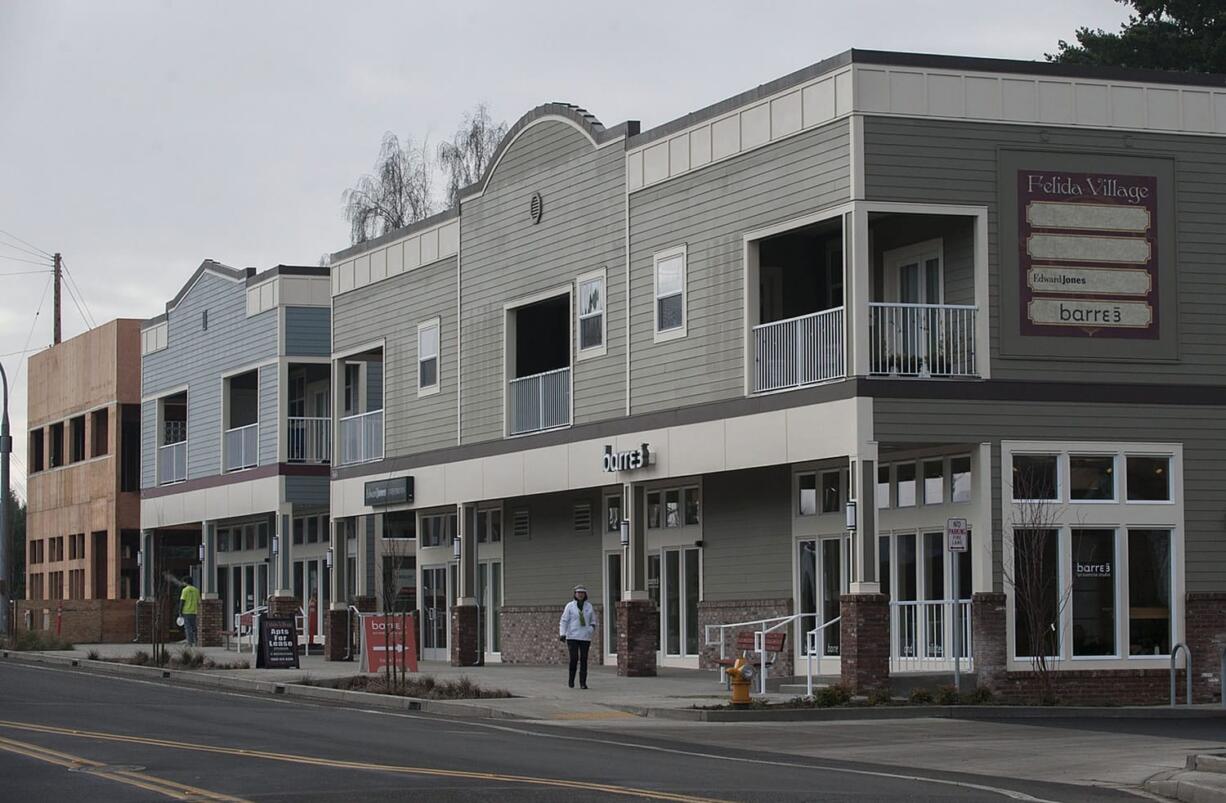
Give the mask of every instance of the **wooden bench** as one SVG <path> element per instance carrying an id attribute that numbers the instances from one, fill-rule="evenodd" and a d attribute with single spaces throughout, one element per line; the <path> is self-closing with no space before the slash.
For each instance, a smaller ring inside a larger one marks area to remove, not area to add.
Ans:
<path id="1" fill-rule="evenodd" d="M 759 669 L 768 668 L 774 664 L 778 655 L 784 651 L 786 643 L 786 632 L 781 630 L 766 633 L 764 637 L 765 665 L 760 665 L 762 659 L 757 652 L 755 643 L 758 632 L 750 630 L 745 630 L 737 632 L 735 644 L 735 652 L 741 656 L 745 657 L 749 663 Z M 738 656 L 716 659 L 716 665 L 724 668 L 734 666 Z"/>

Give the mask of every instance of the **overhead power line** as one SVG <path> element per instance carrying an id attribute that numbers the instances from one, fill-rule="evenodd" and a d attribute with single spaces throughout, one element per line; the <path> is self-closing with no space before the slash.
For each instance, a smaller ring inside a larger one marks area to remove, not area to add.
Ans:
<path id="1" fill-rule="evenodd" d="M 95 324 L 92 323 L 91 316 L 88 316 L 83 309 L 77 294 L 74 290 L 72 281 L 65 284 L 68 290 L 69 296 L 82 319 L 88 329 L 94 328 Z"/>
<path id="2" fill-rule="evenodd" d="M 75 281 L 75 276 L 70 273 L 65 261 L 61 256 L 61 266 L 69 281 L 70 290 L 75 287 L 76 294 L 88 315 L 87 324 L 92 328 L 97 326 L 96 320 L 85 298 L 85 295 L 79 284 Z"/>
<path id="3" fill-rule="evenodd" d="M 0 234 L 8 237 L 22 244 L 48 258 L 52 258 L 52 254 L 13 234 L 4 230 L 0 230 Z"/>
<path id="4" fill-rule="evenodd" d="M 0 240 L 0 247 L 6 248 L 24 257 L 36 259 L 42 261 L 48 259 L 38 252 L 33 250 L 24 248 L 2 240 Z"/>

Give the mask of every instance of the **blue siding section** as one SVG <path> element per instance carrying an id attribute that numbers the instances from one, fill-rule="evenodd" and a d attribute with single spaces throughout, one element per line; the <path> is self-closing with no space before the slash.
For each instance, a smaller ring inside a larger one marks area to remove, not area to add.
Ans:
<path id="1" fill-rule="evenodd" d="M 327 509 L 330 503 L 329 488 L 330 480 L 328 476 L 313 477 L 305 476 L 285 476 L 285 502 L 297 505 Z"/>
<path id="2" fill-rule="evenodd" d="M 277 357 L 277 311 L 271 310 L 249 318 L 246 314 L 246 283 L 205 271 L 168 316 L 168 348 L 142 358 L 142 393 L 143 397 L 156 396 L 183 385 L 188 387 L 188 480 L 217 475 L 221 470 L 221 415 L 222 373 Z M 151 402 L 143 406 L 142 425 L 143 456 L 147 458 L 142 469 L 142 487 L 156 487 L 156 464 L 153 453 L 156 440 L 156 406 Z M 275 444 L 277 420 L 275 413 L 265 420 L 261 411 L 261 437 L 271 436 Z M 208 329 L 202 329 L 202 314 L 208 310 Z"/>
<path id="3" fill-rule="evenodd" d="M 270 365 L 259 368 L 259 463 L 263 465 L 277 463 L 277 440 L 279 419 L 277 406 L 278 398 L 278 369 L 276 365 Z"/>
<path id="4" fill-rule="evenodd" d="M 285 322 L 285 334 L 284 353 L 288 356 L 306 356 L 329 357 L 331 353 L 331 322 L 330 309 L 326 307 L 302 307 L 288 306 L 284 308 Z"/>
<path id="5" fill-rule="evenodd" d="M 156 486 L 156 442 L 155 437 L 157 413 L 157 401 L 146 401 L 141 403 L 141 487 L 151 487 Z"/>

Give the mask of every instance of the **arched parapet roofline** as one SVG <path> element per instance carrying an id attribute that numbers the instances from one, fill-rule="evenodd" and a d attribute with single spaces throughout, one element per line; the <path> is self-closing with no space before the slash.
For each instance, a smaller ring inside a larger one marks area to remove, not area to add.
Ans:
<path id="1" fill-rule="evenodd" d="M 519 137 L 532 126 L 546 122 L 562 122 L 577 130 L 596 148 L 617 140 L 636 135 L 639 131 L 639 121 L 627 121 L 612 128 L 606 128 L 593 114 L 574 104 L 551 102 L 536 107 L 525 114 L 510 128 L 499 144 L 484 173 L 478 181 L 460 191 L 459 196 L 461 201 L 480 196 L 484 193 L 506 154 Z"/>

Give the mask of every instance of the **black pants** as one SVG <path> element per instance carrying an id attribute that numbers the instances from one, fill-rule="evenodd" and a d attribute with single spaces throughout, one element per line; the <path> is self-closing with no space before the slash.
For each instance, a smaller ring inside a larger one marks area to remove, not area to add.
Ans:
<path id="1" fill-rule="evenodd" d="M 568 639 L 567 644 L 569 652 L 569 685 L 573 687 L 575 682 L 576 668 L 578 668 L 580 686 L 586 686 L 590 640 Z"/>

